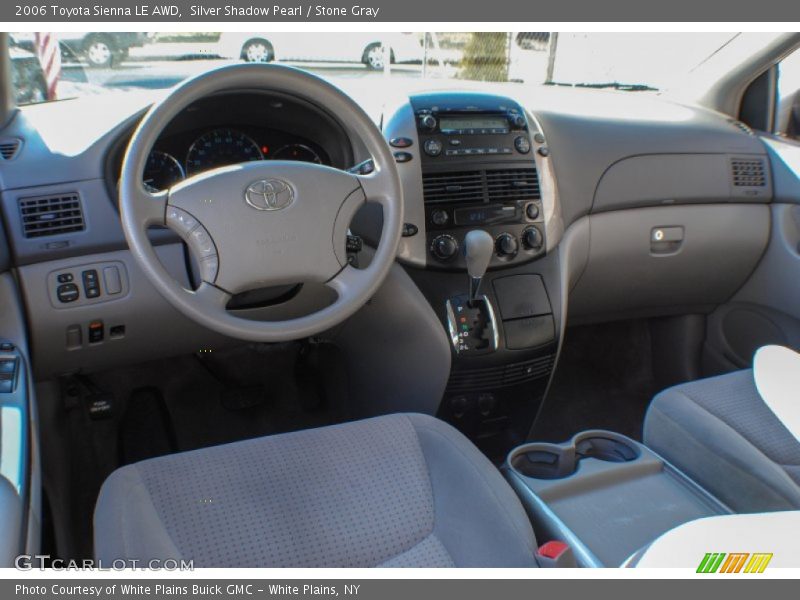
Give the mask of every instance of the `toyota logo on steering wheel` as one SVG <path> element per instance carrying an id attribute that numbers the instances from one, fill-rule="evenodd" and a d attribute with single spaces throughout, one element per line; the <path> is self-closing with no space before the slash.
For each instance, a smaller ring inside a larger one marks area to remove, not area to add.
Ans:
<path id="1" fill-rule="evenodd" d="M 265 180 L 259 180 L 250 184 L 245 191 L 245 199 L 248 205 L 258 210 L 267 211 L 271 211 L 280 210 L 289 206 L 294 200 L 294 192 L 291 186 L 286 182 L 279 179 L 269 179 Z"/>

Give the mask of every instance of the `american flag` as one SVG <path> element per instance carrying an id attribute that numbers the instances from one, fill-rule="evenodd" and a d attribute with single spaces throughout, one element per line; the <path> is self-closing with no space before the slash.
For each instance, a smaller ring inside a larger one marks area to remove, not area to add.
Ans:
<path id="1" fill-rule="evenodd" d="M 55 100 L 57 96 L 56 88 L 61 74 L 61 54 L 58 39 L 54 33 L 35 33 L 35 38 L 34 42 L 36 55 L 41 65 L 47 88 L 47 100 Z"/>

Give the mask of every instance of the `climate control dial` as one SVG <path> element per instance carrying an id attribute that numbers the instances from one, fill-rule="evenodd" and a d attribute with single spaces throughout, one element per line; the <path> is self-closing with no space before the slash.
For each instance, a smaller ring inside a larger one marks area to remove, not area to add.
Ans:
<path id="1" fill-rule="evenodd" d="M 495 249 L 498 256 L 510 258 L 517 254 L 519 245 L 517 238 L 513 235 L 509 233 L 502 233 L 496 238 Z"/>
<path id="2" fill-rule="evenodd" d="M 449 261 L 455 257 L 458 251 L 458 242 L 453 236 L 446 234 L 435 237 L 431 244 L 430 250 L 434 257 L 443 262 Z"/>
<path id="3" fill-rule="evenodd" d="M 522 233 L 522 243 L 525 248 L 531 250 L 540 250 L 543 244 L 543 236 L 537 227 L 529 227 Z"/>

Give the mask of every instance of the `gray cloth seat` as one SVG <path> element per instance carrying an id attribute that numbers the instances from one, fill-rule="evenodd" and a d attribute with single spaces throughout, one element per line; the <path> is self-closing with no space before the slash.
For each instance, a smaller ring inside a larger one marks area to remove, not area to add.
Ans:
<path id="1" fill-rule="evenodd" d="M 644 442 L 692 478 L 736 512 L 762 512 L 800 508 L 800 443 L 763 401 L 756 388 L 752 370 L 745 370 L 680 385 L 663 391 L 655 397 L 647 412 L 644 427 Z"/>
<path id="2" fill-rule="evenodd" d="M 104 482 L 94 514 L 96 558 L 109 562 L 118 559 L 193 559 L 195 567 L 440 567 L 463 566 L 498 567 L 534 567 L 536 543 L 533 530 L 520 501 L 498 471 L 464 436 L 443 422 L 424 415 L 398 414 L 316 429 L 266 437 L 152 459 L 118 469 Z"/>

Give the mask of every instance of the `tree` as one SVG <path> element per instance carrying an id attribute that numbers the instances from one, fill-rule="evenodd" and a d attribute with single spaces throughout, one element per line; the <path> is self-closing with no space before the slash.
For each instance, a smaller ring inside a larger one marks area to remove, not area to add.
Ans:
<path id="1" fill-rule="evenodd" d="M 463 79 L 486 81 L 508 81 L 508 51 L 509 39 L 507 33 L 499 32 L 481 32 L 472 33 L 464 49 L 459 77 Z"/>

